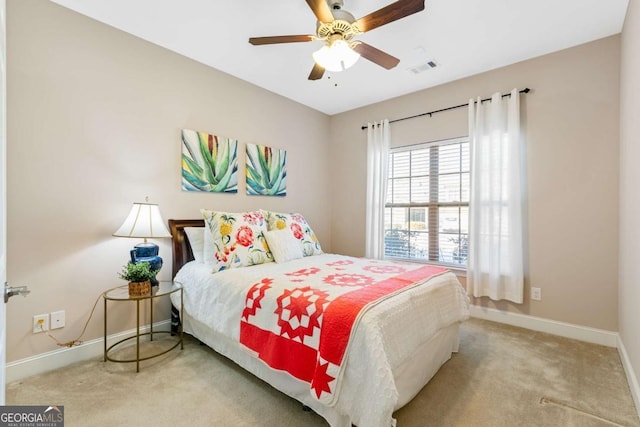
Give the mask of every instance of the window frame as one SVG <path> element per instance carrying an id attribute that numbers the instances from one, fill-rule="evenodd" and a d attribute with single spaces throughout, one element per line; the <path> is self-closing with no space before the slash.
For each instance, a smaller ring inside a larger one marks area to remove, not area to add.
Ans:
<path id="1" fill-rule="evenodd" d="M 443 146 L 470 143 L 469 136 L 450 138 L 391 148 L 389 152 L 389 169 L 393 167 L 392 155 L 408 151 L 415 151 L 429 148 L 429 202 L 417 202 L 393 203 L 388 200 L 385 201 L 385 212 L 389 209 L 400 208 L 407 209 L 407 214 L 409 218 L 408 234 L 412 232 L 410 224 L 414 208 L 424 208 L 427 226 L 426 231 L 429 237 L 428 244 L 429 248 L 427 259 L 409 257 L 414 248 L 412 243 L 409 243 L 409 256 L 387 256 L 387 247 L 385 238 L 385 249 L 384 258 L 386 259 L 444 266 L 455 270 L 466 271 L 467 261 L 463 264 L 439 261 L 440 247 L 439 239 L 442 234 L 451 234 L 441 232 L 439 225 L 439 213 L 441 208 L 458 208 L 458 239 L 466 235 L 468 240 L 468 223 L 465 234 L 463 233 L 461 208 L 469 208 L 469 196 L 466 201 L 443 202 L 439 201 L 439 181 L 441 176 L 447 175 L 447 173 L 440 174 L 439 150 L 433 149 Z M 469 159 L 469 170 L 462 170 L 462 164 L 458 171 L 453 173 L 459 175 L 468 172 L 470 180 L 471 171 L 470 158 Z M 389 174 L 387 181 L 387 186 L 391 185 L 392 179 L 399 179 Z M 408 177 L 410 181 L 415 177 L 410 169 Z M 387 229 L 385 225 L 385 235 L 394 228 Z M 459 191 L 463 192 L 463 186 L 460 184 Z M 392 194 L 388 187 L 387 195 Z M 460 156 L 460 162 L 462 162 L 462 156 Z M 411 189 L 408 196 L 411 197 Z"/>

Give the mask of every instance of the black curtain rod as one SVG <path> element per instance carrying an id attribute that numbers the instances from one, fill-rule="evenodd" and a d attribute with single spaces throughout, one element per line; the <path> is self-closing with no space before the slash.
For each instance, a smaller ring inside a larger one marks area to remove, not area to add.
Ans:
<path id="1" fill-rule="evenodd" d="M 454 106 L 436 110 L 415 115 L 398 119 L 390 120 L 389 123 L 393 123 L 401 121 L 415 118 L 425 116 L 427 115 L 431 117 L 433 114 L 446 111 L 468 106 L 468 103 L 462 104 Z M 518 92 L 526 94 L 530 92 L 530 88 L 526 88 Z M 491 98 L 486 98 L 481 100 L 481 102 L 491 101 Z M 503 98 L 511 95 L 510 93 L 501 94 Z M 368 126 L 362 126 L 361 129 L 364 130 L 368 128 Z"/>

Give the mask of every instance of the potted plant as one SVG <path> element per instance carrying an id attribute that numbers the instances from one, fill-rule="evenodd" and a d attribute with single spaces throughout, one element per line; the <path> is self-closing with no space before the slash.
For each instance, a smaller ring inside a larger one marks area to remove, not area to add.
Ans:
<path id="1" fill-rule="evenodd" d="M 132 263 L 130 262 L 123 267 L 122 271 L 118 274 L 121 279 L 129 281 L 129 296 L 140 296 L 148 294 L 151 289 L 151 284 L 150 280 L 158 273 L 158 270 L 152 270 L 149 262 L 142 262 Z"/>

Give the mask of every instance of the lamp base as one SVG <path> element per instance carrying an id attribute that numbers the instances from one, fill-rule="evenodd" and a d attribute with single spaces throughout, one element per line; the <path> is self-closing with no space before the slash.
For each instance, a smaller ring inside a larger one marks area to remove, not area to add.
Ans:
<path id="1" fill-rule="evenodd" d="M 158 256 L 159 248 L 155 243 L 145 242 L 136 245 L 130 252 L 131 262 L 134 264 L 140 262 L 148 262 L 150 266 L 151 270 L 160 270 L 163 264 L 162 257 Z M 158 286 L 159 282 L 155 276 L 150 279 L 151 283 L 151 286 Z"/>
<path id="2" fill-rule="evenodd" d="M 141 258 L 142 257 L 147 257 L 158 256 L 159 250 L 159 246 L 153 243 L 148 242 L 144 242 L 138 244 L 134 246 L 134 248 L 131 252 L 132 262 L 135 262 L 134 255 L 135 251 L 135 257 Z"/>

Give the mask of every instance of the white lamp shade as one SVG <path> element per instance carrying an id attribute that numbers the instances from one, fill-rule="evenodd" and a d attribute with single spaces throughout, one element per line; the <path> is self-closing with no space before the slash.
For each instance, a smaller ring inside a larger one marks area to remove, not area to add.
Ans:
<path id="1" fill-rule="evenodd" d="M 113 235 L 119 237 L 145 238 L 160 238 L 171 237 L 170 233 L 166 227 L 162 218 L 158 205 L 149 203 L 137 202 L 133 206 L 128 216 L 120 227 Z"/>
<path id="2" fill-rule="evenodd" d="M 312 54 L 314 61 L 325 69 L 332 72 L 339 72 L 348 69 L 356 63 L 360 56 L 360 55 L 351 48 L 348 43 L 343 40 L 336 40 L 329 46 L 325 45 L 320 49 Z"/>

